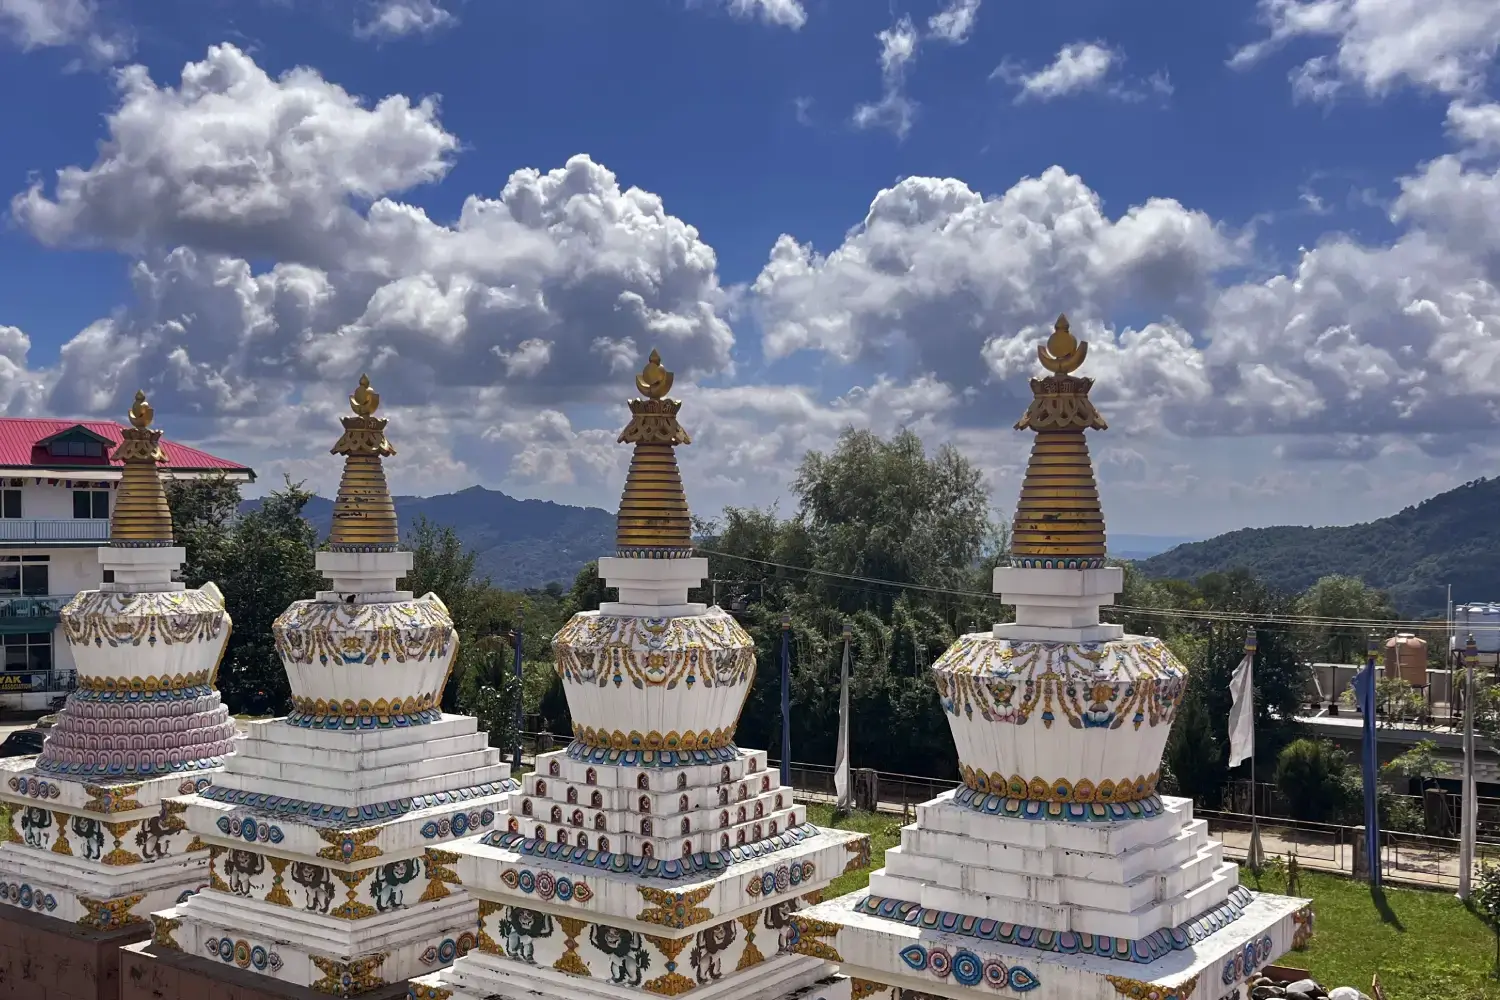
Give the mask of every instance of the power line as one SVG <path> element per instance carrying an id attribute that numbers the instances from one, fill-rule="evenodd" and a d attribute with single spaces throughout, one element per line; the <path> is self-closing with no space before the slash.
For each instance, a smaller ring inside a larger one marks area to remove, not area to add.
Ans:
<path id="1" fill-rule="evenodd" d="M 1124 605 L 1106 605 L 1100 610 L 1139 615 L 1264 626 L 1273 625 L 1332 628 L 1447 630 L 1448 624 L 1442 621 L 1337 618 L 1328 616 L 1299 615 L 1274 613 L 1256 614 L 1245 612 L 1148 608 Z M 701 547 L 697 550 L 704 554 L 835 580 L 977 600 L 1001 602 L 1001 595 L 910 583 L 793 565 L 741 555 L 727 553 Z M 1500 625 L 1469 625 L 1466 631 L 1500 631 Z"/>

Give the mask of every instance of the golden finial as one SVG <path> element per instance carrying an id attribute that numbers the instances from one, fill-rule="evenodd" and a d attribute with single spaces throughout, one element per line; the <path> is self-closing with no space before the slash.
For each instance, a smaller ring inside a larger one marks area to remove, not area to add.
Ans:
<path id="1" fill-rule="evenodd" d="M 361 417 L 371 417 L 379 407 L 380 399 L 379 393 L 372 389 L 367 374 L 361 374 L 357 388 L 350 398 L 351 408 L 355 414 Z"/>
<path id="2" fill-rule="evenodd" d="M 330 452 L 347 457 L 333 512 L 330 548 L 340 551 L 392 551 L 398 546 L 399 533 L 396 515 L 383 469 L 382 458 L 397 453 L 384 434 L 388 419 L 374 416 L 381 398 L 371 386 L 367 375 L 362 375 L 349 401 L 354 415 L 341 418 L 344 432 Z"/>
<path id="3" fill-rule="evenodd" d="M 137 390 L 127 415 L 131 426 L 123 430 L 121 443 L 111 457 L 123 464 L 121 484 L 115 498 L 111 518 L 110 541 L 113 546 L 170 546 L 173 540 L 171 517 L 157 465 L 166 459 L 159 443 L 163 432 L 150 426 L 154 418 L 154 411 L 144 392 Z"/>
<path id="4" fill-rule="evenodd" d="M 1012 531 L 1011 564 L 1039 568 L 1094 568 L 1103 565 L 1106 552 L 1104 523 L 1095 479 L 1084 435 L 1086 429 L 1104 430 L 1108 427 L 1087 396 L 1094 380 L 1071 374 L 1084 362 L 1088 345 L 1073 338 L 1065 315 L 1059 317 L 1046 344 L 1038 346 L 1038 359 L 1052 375 L 1030 381 L 1033 399 L 1016 427 L 1037 432 L 1026 473 Z"/>
<path id="5" fill-rule="evenodd" d="M 1039 345 L 1037 351 L 1040 362 L 1048 370 L 1058 374 L 1068 374 L 1080 367 L 1086 358 L 1088 345 L 1077 341 L 1071 333 L 1067 318 L 1064 314 L 1059 316 L 1052 333 L 1045 345 Z"/>
<path id="6" fill-rule="evenodd" d="M 692 554 L 690 517 L 675 456 L 674 446 L 692 443 L 690 437 L 675 419 L 682 403 L 665 397 L 673 385 L 673 375 L 662 366 L 658 351 L 652 350 L 644 369 L 634 380 L 643 397 L 629 401 L 633 419 L 617 440 L 635 446 L 617 518 L 617 553 L 623 557 L 674 558 Z"/>
<path id="7" fill-rule="evenodd" d="M 154 418 L 154 411 L 149 403 L 143 390 L 137 390 L 133 403 L 128 412 L 128 418 L 133 427 L 144 430 L 150 426 Z"/>
<path id="8" fill-rule="evenodd" d="M 635 377 L 636 388 L 647 398 L 657 400 L 664 398 L 671 389 L 674 378 L 673 374 L 662 366 L 660 355 L 654 348 L 649 354 L 648 361 L 641 374 Z"/>

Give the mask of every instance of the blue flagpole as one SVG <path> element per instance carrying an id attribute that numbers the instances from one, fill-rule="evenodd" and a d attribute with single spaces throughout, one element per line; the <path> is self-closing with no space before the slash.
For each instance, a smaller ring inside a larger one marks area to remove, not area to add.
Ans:
<path id="1" fill-rule="evenodd" d="M 1378 767 L 1376 721 L 1376 660 L 1379 649 L 1378 639 L 1371 633 L 1367 643 L 1367 658 L 1365 670 L 1358 675 L 1356 692 L 1359 697 L 1363 717 L 1362 768 L 1368 877 L 1372 887 L 1378 887 L 1381 881 L 1380 862 L 1380 835 L 1378 813 L 1377 783 Z"/>
<path id="2" fill-rule="evenodd" d="M 512 765 L 513 771 L 518 772 L 522 764 L 522 731 L 524 727 L 524 692 L 522 659 L 523 639 L 521 621 L 518 617 L 514 633 L 514 656 L 513 667 L 517 690 L 517 700 L 515 714 L 517 731 Z"/>
<path id="3" fill-rule="evenodd" d="M 791 619 L 789 613 L 784 613 L 781 622 L 781 645 L 780 649 L 782 734 L 781 747 L 780 782 L 782 786 L 790 787 L 790 659 L 789 644 Z"/>

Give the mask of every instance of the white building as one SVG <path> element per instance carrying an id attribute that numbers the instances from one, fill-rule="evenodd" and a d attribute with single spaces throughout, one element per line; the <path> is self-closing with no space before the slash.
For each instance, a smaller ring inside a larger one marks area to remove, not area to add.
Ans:
<path id="1" fill-rule="evenodd" d="M 109 457 L 120 443 L 123 427 L 113 422 L 0 417 L 0 650 L 0 708 L 31 710 L 48 708 L 64 696 L 75 671 L 70 652 L 58 634 L 59 610 L 77 592 L 95 588 L 106 579 L 98 563 L 98 547 L 108 542 L 112 498 L 121 476 L 121 465 Z M 253 482 L 252 469 L 165 439 L 160 443 L 167 457 L 162 476 L 170 478 L 221 476 L 236 482 Z"/>

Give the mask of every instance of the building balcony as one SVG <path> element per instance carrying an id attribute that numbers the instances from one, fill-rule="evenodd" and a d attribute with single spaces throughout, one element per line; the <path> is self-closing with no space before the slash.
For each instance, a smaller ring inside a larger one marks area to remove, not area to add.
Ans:
<path id="1" fill-rule="evenodd" d="M 7 545 L 58 545 L 107 543 L 109 539 L 110 521 L 106 519 L 41 519 L 7 518 L 0 520 L 0 547 Z"/>
<path id="2" fill-rule="evenodd" d="M 59 595 L 55 596 L 0 596 L 0 629 L 11 631 L 26 631 L 25 624 L 31 622 L 45 626 L 44 630 L 50 630 L 58 621 L 61 609 L 71 597 Z"/>

